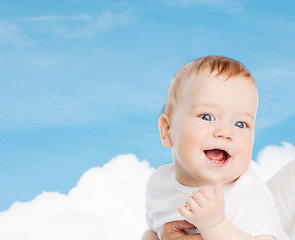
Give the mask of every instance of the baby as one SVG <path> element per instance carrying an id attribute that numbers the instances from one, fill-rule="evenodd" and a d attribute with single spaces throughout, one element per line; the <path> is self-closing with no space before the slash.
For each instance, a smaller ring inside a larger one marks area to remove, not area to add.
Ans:
<path id="1" fill-rule="evenodd" d="M 196 60 L 184 66 L 175 76 L 170 85 L 164 113 L 159 117 L 159 128 L 162 144 L 167 147 L 171 147 L 173 164 L 161 166 L 149 179 L 146 196 L 147 206 L 146 221 L 150 228 L 143 236 L 143 240 L 162 239 L 163 231 L 165 223 L 178 220 L 187 220 L 196 227 L 189 234 L 201 234 L 198 239 L 213 240 L 238 240 L 256 239 L 271 240 L 276 239 L 280 240 L 288 239 L 284 232 L 270 192 L 264 183 L 254 172 L 249 164 L 251 159 L 254 139 L 256 113 L 258 104 L 258 94 L 254 79 L 249 72 L 241 63 L 229 58 L 217 56 L 208 56 Z"/>

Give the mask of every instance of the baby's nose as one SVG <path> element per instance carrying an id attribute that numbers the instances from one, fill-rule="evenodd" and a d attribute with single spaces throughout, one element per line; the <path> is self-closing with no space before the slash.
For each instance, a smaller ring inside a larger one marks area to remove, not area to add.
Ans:
<path id="1" fill-rule="evenodd" d="M 225 139 L 223 140 L 231 141 L 233 137 L 233 134 L 229 127 L 221 126 L 217 128 L 216 128 L 213 133 L 213 136 L 216 138 Z"/>

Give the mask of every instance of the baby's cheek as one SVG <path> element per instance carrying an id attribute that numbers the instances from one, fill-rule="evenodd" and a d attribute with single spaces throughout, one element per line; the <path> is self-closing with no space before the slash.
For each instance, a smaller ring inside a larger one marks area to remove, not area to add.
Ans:
<path id="1" fill-rule="evenodd" d="M 190 133 L 183 135 L 180 140 L 179 145 L 179 151 L 183 153 L 184 154 L 192 154 L 196 149 L 200 147 L 200 142 L 197 140 L 195 135 L 191 133 Z"/>
<path id="2" fill-rule="evenodd" d="M 253 148 L 253 143 L 252 139 L 248 138 L 245 138 L 245 140 L 244 138 L 242 142 L 241 140 L 241 143 L 239 147 L 241 156 L 246 162 L 250 160 L 251 160 Z"/>

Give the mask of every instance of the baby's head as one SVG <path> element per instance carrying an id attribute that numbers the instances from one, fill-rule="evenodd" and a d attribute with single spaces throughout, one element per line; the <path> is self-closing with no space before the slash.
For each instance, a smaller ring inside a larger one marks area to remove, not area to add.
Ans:
<path id="1" fill-rule="evenodd" d="M 202 186 L 219 182 L 228 183 L 237 179 L 248 167 L 251 158 L 254 139 L 254 134 L 258 97 L 255 81 L 249 72 L 241 63 L 229 58 L 216 56 L 208 56 L 194 61 L 184 66 L 175 76 L 169 87 L 168 96 L 165 108 L 165 113 L 160 116 L 159 123 L 159 128 L 163 146 L 171 147 L 176 173 L 176 177 L 179 182 L 188 186 Z"/>

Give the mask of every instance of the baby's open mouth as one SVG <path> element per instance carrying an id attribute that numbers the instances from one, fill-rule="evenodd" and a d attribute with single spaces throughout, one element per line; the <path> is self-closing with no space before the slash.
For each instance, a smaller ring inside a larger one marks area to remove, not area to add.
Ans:
<path id="1" fill-rule="evenodd" d="M 219 166 L 223 166 L 231 156 L 230 155 L 227 151 L 219 149 L 212 149 L 210 150 L 205 150 L 204 152 L 208 159 L 209 158 L 214 164 L 214 165 Z"/>

